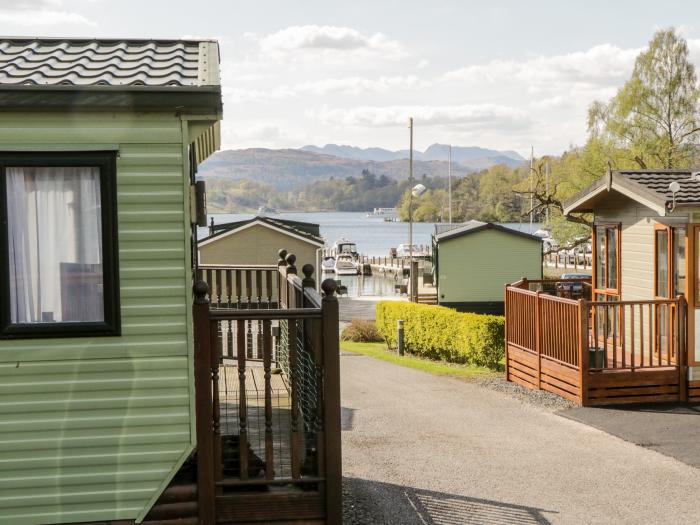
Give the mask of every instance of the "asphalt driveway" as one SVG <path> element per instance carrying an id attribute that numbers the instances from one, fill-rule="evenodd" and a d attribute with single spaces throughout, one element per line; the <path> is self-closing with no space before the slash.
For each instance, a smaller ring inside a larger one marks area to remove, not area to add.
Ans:
<path id="1" fill-rule="evenodd" d="M 678 460 L 621 439 L 593 427 L 519 401 L 500 392 L 450 378 L 442 378 L 357 355 L 341 356 L 343 419 L 343 448 L 346 501 L 349 506 L 346 523 L 455 525 L 460 524 L 601 523 L 660 524 L 693 522 L 700 514 L 700 470 Z"/>

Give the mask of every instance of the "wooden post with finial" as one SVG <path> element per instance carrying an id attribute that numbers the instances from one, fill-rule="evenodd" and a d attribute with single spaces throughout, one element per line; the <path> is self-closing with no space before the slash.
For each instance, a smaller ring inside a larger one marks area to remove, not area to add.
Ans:
<path id="1" fill-rule="evenodd" d="M 326 439 L 325 454 L 326 476 L 326 523 L 342 523 L 342 491 L 341 426 L 340 376 L 339 359 L 339 307 L 338 300 L 335 294 L 337 286 L 335 279 L 325 279 L 321 285 L 323 293 L 322 306 L 323 357 L 324 361 L 325 380 L 323 384 L 324 424 Z"/>
<path id="2" fill-rule="evenodd" d="M 285 270 L 287 294 L 286 299 L 288 308 L 295 308 L 299 306 L 295 286 L 290 286 L 289 279 L 289 275 L 297 275 L 297 270 L 295 264 L 296 260 L 296 256 L 294 254 L 288 253 L 285 260 L 287 265 Z"/>
<path id="3" fill-rule="evenodd" d="M 303 288 L 310 288 L 315 289 L 316 285 L 314 278 L 315 269 L 312 264 L 306 263 L 302 268 L 302 272 L 304 276 L 302 280 L 302 284 Z M 305 300 L 303 304 L 305 305 Z"/>
<path id="4" fill-rule="evenodd" d="M 215 490 L 214 445 L 212 409 L 211 342 L 209 302 L 207 298 L 209 290 L 207 283 L 200 280 L 194 286 L 193 322 L 194 336 L 195 413 L 196 421 L 197 453 L 197 483 L 199 523 L 206 525 L 213 525 L 215 521 Z"/>
<path id="5" fill-rule="evenodd" d="M 283 304 L 283 298 L 286 302 L 286 261 L 285 259 L 288 252 L 284 249 L 280 249 L 278 252 L 278 264 L 277 262 L 278 270 L 278 280 L 277 278 L 278 286 L 277 290 L 278 292 L 278 306 L 281 308 Z"/>

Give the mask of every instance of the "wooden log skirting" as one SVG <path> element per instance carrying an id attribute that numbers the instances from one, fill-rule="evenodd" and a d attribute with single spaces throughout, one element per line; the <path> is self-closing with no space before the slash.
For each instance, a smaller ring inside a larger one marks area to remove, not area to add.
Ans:
<path id="1" fill-rule="evenodd" d="M 527 387 L 552 392 L 583 406 L 669 401 L 700 400 L 700 381 L 687 384 L 687 335 L 686 302 L 682 296 L 667 300 L 601 302 L 561 297 L 530 289 L 571 290 L 571 286 L 558 286 L 554 281 L 528 281 L 524 279 L 505 288 L 506 342 L 506 379 Z"/>
<path id="2" fill-rule="evenodd" d="M 197 498 L 199 523 L 206 525 L 218 523 L 317 523 L 338 524 L 342 522 L 340 395 L 338 308 L 334 280 L 328 279 L 321 284 L 323 295 L 316 292 L 313 265 L 302 267 L 303 279 L 297 275 L 295 256 L 280 250 L 280 262 L 275 267 L 245 268 L 211 267 L 201 268 L 198 274 L 209 282 L 198 281 L 194 288 L 196 429 L 197 433 Z"/>

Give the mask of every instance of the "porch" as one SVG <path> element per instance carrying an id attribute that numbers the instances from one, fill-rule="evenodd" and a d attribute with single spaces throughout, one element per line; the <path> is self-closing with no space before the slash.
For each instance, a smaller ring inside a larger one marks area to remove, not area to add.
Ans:
<path id="1" fill-rule="evenodd" d="M 198 512 L 200 523 L 340 523 L 341 509 L 340 406 L 339 380 L 338 311 L 334 280 L 322 283 L 323 294 L 317 292 L 311 264 L 303 267 L 303 278 L 297 275 L 294 256 L 281 251 L 278 266 L 249 267 L 205 266 L 199 268 L 194 304 L 196 401 L 198 456 L 197 460 Z"/>
<path id="2" fill-rule="evenodd" d="M 687 401 L 687 308 L 683 295 L 672 299 L 633 301 L 592 301 L 590 281 L 580 279 L 556 280 L 522 280 L 505 287 L 506 339 L 506 378 L 527 387 L 552 392 L 583 406 L 670 401 Z"/>

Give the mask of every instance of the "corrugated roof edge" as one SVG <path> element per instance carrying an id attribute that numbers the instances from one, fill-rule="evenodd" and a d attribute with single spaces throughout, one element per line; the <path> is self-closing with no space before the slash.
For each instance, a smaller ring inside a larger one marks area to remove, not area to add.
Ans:
<path id="1" fill-rule="evenodd" d="M 252 223 L 256 222 L 262 222 L 285 230 L 289 233 L 301 236 L 318 243 L 323 243 L 324 239 L 319 235 L 312 234 L 307 231 L 301 230 L 286 223 L 295 223 L 319 226 L 314 223 L 306 223 L 299 221 L 288 221 L 284 219 L 277 219 L 261 216 L 257 216 L 252 218 L 239 221 L 214 225 L 215 232 L 197 242 L 208 241 Z"/>
<path id="2" fill-rule="evenodd" d="M 638 198 L 646 200 L 660 208 L 665 208 L 670 201 L 665 195 L 655 191 L 625 176 L 631 174 L 643 174 L 643 173 L 664 175 L 665 174 L 682 174 L 693 172 L 687 169 L 675 170 L 648 169 L 643 170 L 614 170 L 607 173 L 572 197 L 562 203 L 564 212 L 566 215 L 577 212 L 589 212 L 592 210 L 580 210 L 574 208 L 579 208 L 590 198 L 601 191 L 601 189 L 610 186 L 610 190 L 616 185 L 638 196 Z M 693 205 L 696 203 L 684 203 L 684 205 Z"/>
<path id="3" fill-rule="evenodd" d="M 88 85 L 53 84 L 0 84 L 0 106 L 3 111 L 73 111 L 77 110 L 104 111 L 174 111 L 182 113 L 221 115 L 223 111 L 219 73 L 220 56 L 218 40 L 210 39 L 170 39 L 43 37 L 10 36 L 0 38 L 3 42 L 54 42 L 83 43 L 97 42 L 106 44 L 125 43 L 156 43 L 162 45 L 184 43 L 199 46 L 198 86 L 146 85 L 106 85 L 102 84 Z M 51 93 L 51 97 L 43 97 L 44 93 Z"/>
<path id="4" fill-rule="evenodd" d="M 450 230 L 441 234 L 434 235 L 435 239 L 439 242 L 453 239 L 488 229 L 496 230 L 501 232 L 518 236 L 542 243 L 542 239 L 535 235 L 522 232 L 493 223 L 486 222 L 480 225 L 466 229 L 460 229 Z"/>

